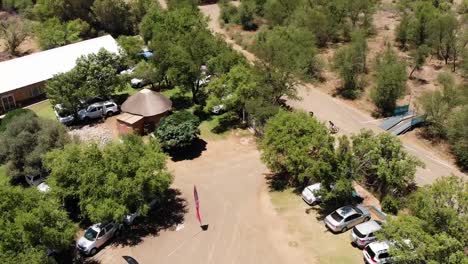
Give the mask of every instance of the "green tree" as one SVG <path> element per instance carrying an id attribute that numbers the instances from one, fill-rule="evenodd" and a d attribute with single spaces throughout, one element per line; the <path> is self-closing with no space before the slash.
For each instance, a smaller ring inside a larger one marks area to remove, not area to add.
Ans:
<path id="1" fill-rule="evenodd" d="M 123 57 L 124 55 L 126 62 L 127 60 L 126 64 L 130 65 L 134 65 L 138 63 L 141 59 L 138 54 L 141 52 L 144 46 L 144 42 L 142 38 L 139 36 L 120 36 L 117 40 L 117 41 L 119 45 L 123 50 Z"/>
<path id="2" fill-rule="evenodd" d="M 3 237 L 0 241 L 0 256 L 8 263 L 31 263 L 35 264 L 50 263 L 55 263 L 55 261 L 47 256 L 47 250 L 63 250 L 68 249 L 73 240 L 76 230 L 76 226 L 70 221 L 66 212 L 62 209 L 57 201 L 48 196 L 45 196 L 34 189 L 25 189 L 20 187 L 2 186 L 0 188 L 0 209 L 2 213 L 0 217 L 0 233 Z"/>
<path id="3" fill-rule="evenodd" d="M 0 21 L 0 38 L 4 39 L 6 44 L 7 50 L 11 55 L 16 56 L 20 55 L 18 49 L 18 48 L 26 39 L 30 34 L 30 25 L 19 18 L 14 17 L 6 19 Z"/>
<path id="4" fill-rule="evenodd" d="M 43 166 L 42 161 L 42 155 L 53 149 L 62 148 L 70 139 L 65 129 L 60 123 L 50 120 L 44 120 L 28 114 L 23 114 L 14 118 L 8 125 L 4 133 L 0 135 L 0 140 L 2 147 L 0 150 L 0 163 L 7 163 L 7 174 L 17 183 L 23 176 L 44 176 L 48 174 Z"/>
<path id="5" fill-rule="evenodd" d="M 438 11 L 430 2 L 426 1 L 419 1 L 414 3 L 413 10 L 414 10 L 413 14 L 413 18 L 411 19 L 409 33 L 410 31 L 411 40 L 414 45 L 419 46 L 423 44 L 429 44 L 429 41 L 431 33 L 431 24 L 436 15 Z"/>
<path id="6" fill-rule="evenodd" d="M 78 110 L 79 104 L 79 100 L 95 96 L 100 96 L 104 98 L 108 98 L 115 92 L 121 90 L 125 87 L 125 78 L 117 73 L 123 63 L 120 56 L 102 49 L 96 54 L 91 54 L 87 56 L 83 56 L 77 59 L 76 65 L 71 71 L 57 75 L 47 82 L 46 90 L 48 97 L 54 104 L 59 103 L 63 104 L 65 108 L 72 110 Z"/>
<path id="7" fill-rule="evenodd" d="M 121 0 L 95 0 L 91 8 L 94 17 L 99 24 L 101 28 L 115 36 L 124 35 L 131 35 L 134 31 L 132 23 L 132 17 L 130 13 L 130 7 L 125 1 Z"/>
<path id="8" fill-rule="evenodd" d="M 408 78 L 411 79 L 414 72 L 414 71 L 419 70 L 417 71 L 421 70 L 425 63 L 427 58 L 430 53 L 430 51 L 429 47 L 425 45 L 421 45 L 415 50 L 411 52 L 412 62 L 412 69 Z"/>
<path id="9" fill-rule="evenodd" d="M 34 16 L 37 20 L 44 21 L 49 19 L 56 18 L 61 20 L 65 20 L 66 18 L 66 1 L 62 0 L 37 0 L 32 11 L 32 12 Z"/>
<path id="10" fill-rule="evenodd" d="M 154 56 L 157 60 L 152 61 L 158 73 L 161 82 L 165 81 L 167 85 L 177 85 L 191 92 L 194 103 L 199 103 L 198 98 L 202 91 L 204 86 L 202 80 L 207 73 L 204 69 L 207 63 L 216 57 L 225 55 L 226 44 L 213 36 L 206 28 L 206 21 L 200 14 L 186 8 L 180 8 L 161 13 L 155 12 L 150 12 L 143 20 L 141 28 L 145 39 L 151 38 L 150 48 L 154 49 Z"/>
<path id="11" fill-rule="evenodd" d="M 338 141 L 338 146 L 335 151 L 332 161 L 332 173 L 319 175 L 319 180 L 321 184 L 320 194 L 321 196 L 321 207 L 327 212 L 348 204 L 353 203 L 353 191 L 354 193 L 353 180 L 357 180 L 356 165 L 356 161 L 354 158 L 350 141 L 346 136 L 341 136 Z"/>
<path id="12" fill-rule="evenodd" d="M 61 23 L 58 19 L 54 17 L 43 22 L 37 25 L 36 30 L 36 34 L 39 39 L 39 43 L 42 49 L 49 49 L 62 46 L 76 42 L 81 41 L 83 36 L 89 31 L 89 25 L 85 22 L 80 19 L 73 20 L 63 23 Z"/>
<path id="13" fill-rule="evenodd" d="M 211 110 L 214 106 L 223 105 L 225 110 L 237 112 L 242 112 L 242 120 L 245 121 L 245 110 L 247 101 L 255 97 L 257 93 L 257 77 L 251 68 L 242 64 L 240 64 L 233 67 L 228 73 L 217 78 L 211 81 L 207 88 L 207 92 L 209 95 L 207 102 L 206 108 Z"/>
<path id="14" fill-rule="evenodd" d="M 267 0 L 264 6 L 265 17 L 271 22 L 275 25 L 284 25 L 289 17 L 293 14 L 300 4 L 301 0 Z"/>
<path id="15" fill-rule="evenodd" d="M 0 133 L 4 132 L 7 128 L 10 123 L 17 117 L 22 115 L 26 115 L 30 118 L 34 118 L 37 117 L 35 113 L 32 110 L 24 108 L 20 108 L 13 110 L 6 113 L 4 117 L 0 120 Z"/>
<path id="16" fill-rule="evenodd" d="M 23 12 L 21 11 L 26 11 L 29 9 L 33 6 L 33 1 L 31 0 L 3 0 L 1 1 L 0 2 L 0 9 L 2 9 L 8 11 L 18 11 Z"/>
<path id="17" fill-rule="evenodd" d="M 402 96 L 403 96 L 406 90 L 406 84 L 407 76 L 405 63 L 399 59 L 396 53 L 389 47 L 385 51 L 377 56 L 376 61 L 376 85 L 371 92 L 371 97 L 375 104 L 380 110 L 384 114 L 392 113 L 396 106 L 396 101 Z"/>
<path id="18" fill-rule="evenodd" d="M 459 30 L 460 27 L 457 19 L 452 12 L 438 13 L 430 22 L 430 32 L 429 41 L 431 45 L 436 52 L 437 55 L 445 61 L 445 64 L 448 64 L 449 59 L 452 58 L 457 59 L 453 57 L 455 56 L 457 50 Z"/>
<path id="19" fill-rule="evenodd" d="M 269 120 L 266 125 L 264 136 L 260 144 L 262 152 L 261 157 L 271 171 L 274 173 L 287 176 L 290 184 L 295 185 L 299 184 L 303 185 L 307 184 L 310 180 L 316 180 L 322 175 L 328 175 L 331 170 L 331 165 L 330 161 L 333 157 L 334 153 L 333 146 L 334 142 L 333 137 L 330 136 L 326 127 L 308 114 L 304 112 L 291 112 L 281 111 Z"/>
<path id="20" fill-rule="evenodd" d="M 378 237 L 383 240 L 396 241 L 390 248 L 390 253 L 401 259 L 402 263 L 420 263 L 421 259 L 428 263 L 467 263 L 468 257 L 463 253 L 468 241 L 463 231 L 468 227 L 466 212 L 468 208 L 467 198 L 468 192 L 468 184 L 460 178 L 454 176 L 450 176 L 439 179 L 432 185 L 423 187 L 414 193 L 409 199 L 408 206 L 410 215 L 402 215 L 388 221 L 383 227 L 382 231 L 378 233 Z M 412 242 L 405 244 L 404 240 Z"/>
<path id="21" fill-rule="evenodd" d="M 324 11 L 317 8 L 314 8 L 309 5 L 304 5 L 302 8 L 298 8 L 295 12 L 291 19 L 291 25 L 297 27 L 305 28 L 313 33 L 315 37 L 318 47 L 325 47 L 328 42 L 339 37 L 336 35 L 338 34 L 333 26 L 332 22 Z"/>
<path id="22" fill-rule="evenodd" d="M 404 50 L 406 50 L 407 45 L 411 38 L 410 34 L 411 26 L 411 17 L 405 11 L 402 16 L 400 23 L 397 26 L 395 32 L 396 30 L 396 41 L 400 44 L 400 48 Z"/>
<path id="23" fill-rule="evenodd" d="M 360 78 L 361 74 L 366 72 L 367 44 L 363 31 L 355 31 L 352 35 L 352 42 L 347 46 L 341 48 L 336 52 L 333 63 L 333 67 L 337 70 L 343 82 L 342 91 L 343 96 L 353 99 L 359 97 L 362 87 L 362 82 Z"/>
<path id="24" fill-rule="evenodd" d="M 449 141 L 452 146 L 452 150 L 455 156 L 460 167 L 467 171 L 468 167 L 468 108 L 465 104 L 460 110 L 455 112 L 450 118 L 448 129 L 448 135 Z"/>
<path id="25" fill-rule="evenodd" d="M 364 178 L 366 185 L 378 192 L 381 201 L 386 195 L 402 196 L 406 194 L 408 189 L 414 185 L 414 180 L 416 169 L 425 165 L 420 161 L 406 152 L 400 140 L 396 137 L 390 134 L 386 133 L 375 135 L 370 131 L 364 131 L 351 137 L 353 145 L 353 153 L 356 160 L 356 173 Z"/>
<path id="26" fill-rule="evenodd" d="M 291 27 L 275 27 L 270 30 L 268 29 L 260 31 L 258 34 L 254 45 L 254 49 L 258 57 L 267 65 L 273 66 L 287 73 L 293 73 L 305 78 L 311 78 L 318 77 L 321 66 L 316 56 L 315 40 L 313 35 L 311 32 L 304 29 Z"/>
<path id="27" fill-rule="evenodd" d="M 433 91 L 428 91 L 422 94 L 418 100 L 418 104 L 427 115 L 427 120 L 428 126 L 425 127 L 425 131 L 429 137 L 436 138 L 447 138 L 448 121 L 456 106 L 463 102 L 460 99 L 462 95 L 459 92 L 456 86 L 454 78 L 450 73 L 440 73 L 438 76 L 438 82 L 442 85 L 442 89 Z"/>
<path id="28" fill-rule="evenodd" d="M 155 132 L 154 133 L 156 137 L 160 139 L 162 147 L 166 150 L 173 150 L 182 149 L 191 146 L 198 137 L 200 135 L 200 131 L 199 127 L 200 123 L 199 118 L 193 114 L 187 111 L 180 111 L 162 119 Z"/>
<path id="29" fill-rule="evenodd" d="M 258 27 L 257 26 L 254 21 L 255 5 L 256 4 L 250 1 L 242 1 L 238 11 L 239 19 L 239 21 L 242 26 L 244 30 L 254 30 Z"/>
<path id="30" fill-rule="evenodd" d="M 49 153 L 45 156 L 45 165 L 50 171 L 49 181 L 53 195 L 63 201 L 68 208 L 73 207 L 73 200 L 77 201 L 83 217 L 87 218 L 94 222 L 114 220 L 121 223 L 125 215 L 136 212 L 146 215 L 149 209 L 149 203 L 154 199 L 158 199 L 167 189 L 171 183 L 172 177 L 166 168 L 166 156 L 162 151 L 160 145 L 156 140 L 151 139 L 145 144 L 140 136 L 132 135 L 123 138 L 122 142 L 111 143 L 101 148 L 94 144 L 87 145 L 67 144 L 63 150 L 56 150 Z"/>

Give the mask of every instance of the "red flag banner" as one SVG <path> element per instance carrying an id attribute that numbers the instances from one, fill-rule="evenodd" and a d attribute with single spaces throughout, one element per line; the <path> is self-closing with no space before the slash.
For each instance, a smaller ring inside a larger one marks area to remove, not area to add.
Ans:
<path id="1" fill-rule="evenodd" d="M 194 187 L 194 195 L 196 210 L 196 215 L 198 222 L 199 220 L 200 225 L 202 225 L 202 223 L 200 213 L 199 199 L 197 190 L 195 184 Z"/>

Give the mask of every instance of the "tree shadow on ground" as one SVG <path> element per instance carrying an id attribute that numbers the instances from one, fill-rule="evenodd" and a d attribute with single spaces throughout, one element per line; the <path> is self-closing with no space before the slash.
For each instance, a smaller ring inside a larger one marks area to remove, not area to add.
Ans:
<path id="1" fill-rule="evenodd" d="M 148 214 L 148 216 L 139 218 L 134 225 L 123 228 L 121 235 L 112 243 L 125 246 L 134 246 L 140 243 L 144 237 L 150 235 L 157 236 L 161 230 L 175 229 L 176 226 L 184 222 L 184 217 L 187 212 L 187 203 L 185 199 L 181 197 L 181 192 L 177 189 L 168 189 L 160 200 L 154 205 L 152 210 Z"/>
<path id="2" fill-rule="evenodd" d="M 286 174 L 282 174 L 266 173 L 265 176 L 270 191 L 281 191 L 285 190 L 288 186 L 289 182 L 289 178 Z"/>
<path id="3" fill-rule="evenodd" d="M 220 134 L 232 129 L 238 128 L 240 125 L 240 120 L 238 115 L 234 113 L 225 113 L 219 117 L 219 122 L 215 127 L 211 129 L 211 133 L 212 132 L 216 134 Z"/>
<path id="4" fill-rule="evenodd" d="M 179 161 L 188 160 L 192 160 L 201 156 L 202 152 L 206 150 L 206 148 L 207 142 L 202 139 L 199 138 L 195 140 L 191 146 L 181 149 L 174 150 L 169 152 L 170 157 L 171 155 L 171 160 L 175 162 Z"/>
<path id="5" fill-rule="evenodd" d="M 192 99 L 189 97 L 181 93 L 176 93 L 170 97 L 171 102 L 172 100 L 172 105 L 175 110 L 181 110 L 190 108 L 193 104 Z"/>

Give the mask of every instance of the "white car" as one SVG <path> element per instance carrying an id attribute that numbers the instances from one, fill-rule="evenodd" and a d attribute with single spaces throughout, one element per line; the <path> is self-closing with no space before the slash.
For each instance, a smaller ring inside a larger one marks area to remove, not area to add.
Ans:
<path id="1" fill-rule="evenodd" d="M 88 227 L 83 236 L 78 241 L 76 245 L 78 251 L 86 255 L 92 255 L 96 254 L 98 249 L 102 247 L 105 243 L 115 236 L 121 229 L 121 225 L 112 222 L 105 224 L 98 223 Z"/>
<path id="2" fill-rule="evenodd" d="M 31 186 L 37 186 L 44 182 L 46 178 L 40 175 L 25 175 L 25 179 L 27 183 Z"/>
<path id="3" fill-rule="evenodd" d="M 382 223 L 378 221 L 372 220 L 367 222 L 357 225 L 353 228 L 350 236 L 352 241 L 357 247 L 362 248 L 363 248 L 370 243 L 376 241 L 375 232 L 379 231 L 382 227 L 381 225 Z"/>
<path id="4" fill-rule="evenodd" d="M 41 183 L 37 186 L 37 188 L 38 190 L 43 193 L 47 193 L 51 190 L 50 189 L 49 185 L 46 184 L 46 182 L 43 182 Z"/>
<path id="5" fill-rule="evenodd" d="M 396 261 L 394 256 L 389 255 L 389 249 L 391 245 L 397 244 L 397 242 L 391 241 L 376 241 L 378 242 L 373 242 L 369 244 L 364 248 L 363 253 L 363 258 L 367 264 L 386 264 L 393 263 Z M 405 246 L 413 250 L 413 246 L 410 239 L 406 239 L 402 242 L 406 244 Z M 423 263 L 425 262 L 420 262 Z"/>
<path id="6" fill-rule="evenodd" d="M 371 219 L 370 211 L 362 205 L 357 205 L 355 206 L 345 206 L 338 209 L 333 212 L 326 217 L 324 222 L 329 229 L 334 232 L 346 232 L 350 228 L 356 225 L 367 221 Z"/>
<path id="7" fill-rule="evenodd" d="M 314 205 L 320 202 L 321 201 L 321 197 L 316 193 L 320 190 L 321 186 L 321 183 L 316 183 L 314 184 L 309 186 L 305 188 L 302 192 L 302 199 L 309 205 Z"/>
<path id="8" fill-rule="evenodd" d="M 363 251 L 363 257 L 366 263 L 369 264 L 380 264 L 391 263 L 391 258 L 388 252 L 389 251 L 390 243 L 386 241 L 381 242 L 381 241 L 377 242 L 373 242 L 366 246 L 364 250 Z"/>

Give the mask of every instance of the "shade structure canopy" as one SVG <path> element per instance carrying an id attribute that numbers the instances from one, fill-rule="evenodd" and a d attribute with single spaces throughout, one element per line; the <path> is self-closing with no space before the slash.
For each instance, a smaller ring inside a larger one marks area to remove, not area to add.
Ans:
<path id="1" fill-rule="evenodd" d="M 121 109 L 124 112 L 130 113 L 135 115 L 139 115 L 145 117 L 149 117 L 159 115 L 167 112 L 171 110 L 172 106 L 172 102 L 166 97 L 159 93 L 145 88 L 139 92 L 131 96 L 122 104 Z"/>

